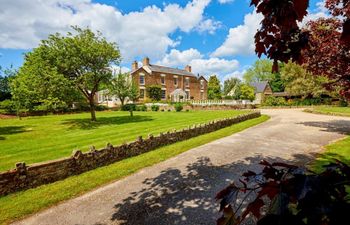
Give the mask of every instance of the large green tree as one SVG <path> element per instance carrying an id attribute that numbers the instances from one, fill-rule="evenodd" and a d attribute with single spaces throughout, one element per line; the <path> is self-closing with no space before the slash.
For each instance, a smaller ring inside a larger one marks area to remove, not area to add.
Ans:
<path id="1" fill-rule="evenodd" d="M 96 120 L 95 109 L 95 95 L 102 83 L 107 83 L 112 76 L 112 72 L 109 68 L 113 65 L 119 64 L 121 57 L 117 45 L 109 42 L 104 38 L 100 32 L 95 33 L 89 29 L 82 29 L 74 26 L 74 33 L 69 32 L 66 36 L 58 33 L 49 36 L 48 40 L 43 40 L 40 45 L 31 52 L 26 55 L 25 60 L 25 64 L 19 71 L 30 79 L 34 77 L 29 74 L 35 74 L 41 77 L 46 76 L 50 83 L 52 78 L 59 79 L 58 83 L 72 84 L 84 96 L 90 107 L 91 117 L 92 122 Z M 27 84 L 27 93 L 36 92 L 36 90 L 32 88 L 31 84 Z"/>
<path id="2" fill-rule="evenodd" d="M 215 75 L 211 75 L 213 76 L 210 76 L 208 84 L 208 90 L 207 88 L 208 94 L 208 99 L 221 99 L 221 89 L 220 82 L 217 76 Z"/>
<path id="3" fill-rule="evenodd" d="M 325 88 L 325 84 L 329 81 L 326 77 L 322 76 L 315 76 L 309 72 L 301 66 L 295 63 L 289 62 L 284 67 L 281 71 L 281 77 L 285 85 L 287 92 L 292 95 L 302 96 L 303 98 L 314 97 L 318 97 L 324 94 L 330 94 Z"/>
<path id="4" fill-rule="evenodd" d="M 10 68 L 4 69 L 0 66 L 0 101 L 2 101 L 6 99 L 11 99 L 12 94 L 11 96 L 10 84 L 10 80 L 13 79 L 17 72 L 16 70 L 12 68 L 12 65 Z"/>
<path id="5" fill-rule="evenodd" d="M 280 92 L 284 91 L 284 86 L 279 72 L 272 72 L 273 61 L 266 59 L 259 59 L 253 64 L 251 68 L 250 68 L 244 73 L 243 78 L 245 82 L 245 83 L 260 82 L 265 81 L 269 81 L 271 87 L 274 92 Z M 280 63 L 279 66 L 281 68 L 283 67 L 283 63 Z"/>
<path id="6" fill-rule="evenodd" d="M 240 94 L 240 90 L 241 80 L 238 78 L 232 77 L 234 78 L 230 78 L 224 81 L 224 95 L 226 96 L 230 96 L 234 98 L 235 99 L 239 99 Z"/>
<path id="7" fill-rule="evenodd" d="M 255 92 L 253 87 L 247 84 L 242 84 L 240 87 L 240 99 L 244 100 L 248 100 L 253 101 L 255 98 Z"/>

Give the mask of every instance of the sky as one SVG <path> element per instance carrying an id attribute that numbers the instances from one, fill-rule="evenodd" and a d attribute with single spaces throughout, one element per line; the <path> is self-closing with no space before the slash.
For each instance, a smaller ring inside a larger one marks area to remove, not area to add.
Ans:
<path id="1" fill-rule="evenodd" d="M 130 70 L 131 64 L 134 60 L 141 62 L 145 56 L 149 57 L 152 64 L 181 68 L 191 64 L 194 73 L 208 76 L 214 74 L 218 75 L 221 81 L 231 77 L 239 77 L 258 59 L 254 52 L 254 35 L 259 26 L 262 16 L 256 13 L 249 0 L 109 0 L 0 0 L 0 67 L 5 68 L 12 67 L 17 68 L 23 64 L 24 54 L 37 47 L 42 39 L 46 39 L 48 35 L 58 32 L 64 34 L 71 30 L 71 26 L 88 27 L 95 31 L 100 31 L 110 41 L 118 44 L 123 59 L 121 65 L 124 72 Z M 323 0 L 310 0 L 309 14 L 303 23 L 310 19 L 327 16 Z"/>

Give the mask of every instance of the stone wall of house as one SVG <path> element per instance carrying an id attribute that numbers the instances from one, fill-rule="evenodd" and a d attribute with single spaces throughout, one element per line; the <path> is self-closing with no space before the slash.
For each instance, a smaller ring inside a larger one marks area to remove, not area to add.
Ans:
<path id="1" fill-rule="evenodd" d="M 15 169 L 0 173 L 0 196 L 6 195 L 10 193 L 31 188 L 61 180 L 73 175 L 75 175 L 128 158 L 134 156 L 147 152 L 166 145 L 185 140 L 204 134 L 209 133 L 240 122 L 259 117 L 261 112 L 252 112 L 236 117 L 217 120 L 204 124 L 193 126 L 182 130 L 162 133 L 158 136 L 149 135 L 146 139 L 139 137 L 133 142 L 117 146 L 113 146 L 109 143 L 104 149 L 96 150 L 93 146 L 89 152 L 83 153 L 79 150 L 74 152 L 71 157 L 61 159 L 27 166 L 24 162 L 16 164 Z"/>

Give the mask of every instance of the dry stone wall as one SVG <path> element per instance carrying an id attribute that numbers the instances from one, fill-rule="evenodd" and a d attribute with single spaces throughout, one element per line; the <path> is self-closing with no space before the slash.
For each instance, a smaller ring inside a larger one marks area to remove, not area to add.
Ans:
<path id="1" fill-rule="evenodd" d="M 185 140 L 204 134 L 208 133 L 254 118 L 260 117 L 260 112 L 252 112 L 240 116 L 213 121 L 205 124 L 197 125 L 178 131 L 175 130 L 171 132 L 163 133 L 157 136 L 150 135 L 145 140 L 140 136 L 133 142 L 117 146 L 113 146 L 109 143 L 104 149 L 96 150 L 93 146 L 89 152 L 83 153 L 79 150 L 74 152 L 71 157 L 31 165 L 27 166 L 24 162 L 16 164 L 15 169 L 0 173 L 0 196 L 6 195 L 14 192 L 31 188 L 61 180 L 73 175 L 75 175 L 128 158 L 134 156 L 147 152 L 166 145 Z"/>

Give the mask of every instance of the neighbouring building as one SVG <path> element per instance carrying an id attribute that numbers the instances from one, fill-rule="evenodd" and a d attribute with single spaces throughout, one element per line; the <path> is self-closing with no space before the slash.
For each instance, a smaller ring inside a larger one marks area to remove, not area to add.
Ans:
<path id="1" fill-rule="evenodd" d="M 140 68 L 137 61 L 132 63 L 131 78 L 138 84 L 140 91 L 140 102 L 146 98 L 146 90 L 147 86 L 152 85 L 157 85 L 161 86 L 162 90 L 162 100 L 180 101 L 181 100 L 207 100 L 207 80 L 202 76 L 197 76 L 194 74 L 192 72 L 191 66 L 188 65 L 183 69 L 172 68 L 163 66 L 150 64 L 150 61 L 148 57 L 143 59 L 142 65 Z"/>
<path id="2" fill-rule="evenodd" d="M 261 104 L 267 96 L 269 96 L 273 95 L 273 92 L 271 87 L 268 81 L 263 81 L 261 82 L 251 82 L 250 85 L 251 86 L 254 88 L 255 92 L 255 101 L 257 104 Z"/>

